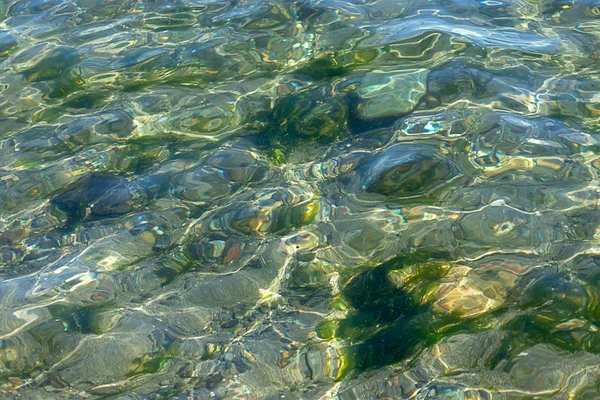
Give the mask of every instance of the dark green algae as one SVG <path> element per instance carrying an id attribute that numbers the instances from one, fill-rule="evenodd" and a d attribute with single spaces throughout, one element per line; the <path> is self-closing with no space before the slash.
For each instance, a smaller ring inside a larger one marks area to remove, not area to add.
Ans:
<path id="1" fill-rule="evenodd" d="M 315 329 L 319 338 L 327 340 L 335 339 L 342 343 L 341 355 L 344 363 L 336 379 L 343 380 L 348 374 L 374 370 L 384 366 L 409 363 L 422 351 L 458 333 L 474 333 L 497 328 L 505 333 L 502 344 L 486 362 L 488 368 L 509 371 L 510 365 L 506 362 L 535 344 L 546 343 L 568 352 L 586 351 L 592 353 L 600 353 L 600 339 L 596 327 L 600 322 L 600 274 L 591 268 L 577 273 L 570 271 L 549 272 L 557 267 L 549 263 L 543 267 L 544 276 L 536 269 L 524 275 L 508 294 L 506 303 L 501 307 L 474 317 L 467 317 L 453 313 L 443 313 L 433 307 L 434 294 L 449 271 L 455 267 L 447 253 L 418 251 L 399 255 L 380 265 L 365 265 L 342 272 L 340 294 L 333 300 L 332 307 L 348 311 L 344 318 L 324 320 Z M 594 264 L 600 263 L 600 258 L 593 258 Z M 578 330 L 567 325 L 580 325 Z"/>
<path id="2" fill-rule="evenodd" d="M 440 260 L 440 254 L 435 260 L 432 254 L 420 252 L 398 256 L 380 265 L 359 267 L 361 271 L 345 271 L 339 301 L 350 310 L 344 319 L 324 321 L 317 328 L 317 334 L 324 339 L 338 339 L 347 344 L 342 350 L 346 369 L 337 378 L 341 379 L 351 370 L 362 371 L 392 364 L 400 361 L 419 346 L 430 345 L 461 329 L 460 318 L 452 316 L 441 316 L 434 313 L 429 302 L 425 301 L 432 284 L 436 285 L 445 276 L 449 269 L 449 263 Z M 404 285 L 400 288 L 393 278 L 394 271 L 411 271 L 404 276 Z"/>

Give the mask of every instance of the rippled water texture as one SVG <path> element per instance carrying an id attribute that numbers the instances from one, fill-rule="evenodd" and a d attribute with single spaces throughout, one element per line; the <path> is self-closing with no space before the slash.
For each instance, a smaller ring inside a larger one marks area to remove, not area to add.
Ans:
<path id="1" fill-rule="evenodd" d="M 600 63 L 600 1 L 591 0 L 1 0 L 0 13 L 0 399 L 88 399 L 600 399 Z"/>

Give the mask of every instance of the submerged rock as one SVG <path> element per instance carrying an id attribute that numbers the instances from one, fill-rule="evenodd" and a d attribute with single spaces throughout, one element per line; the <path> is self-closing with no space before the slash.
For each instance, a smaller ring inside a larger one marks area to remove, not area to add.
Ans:
<path id="1" fill-rule="evenodd" d="M 268 190 L 253 199 L 233 203 L 210 219 L 209 230 L 223 230 L 243 235 L 256 234 L 282 233 L 304 225 L 312 221 L 318 213 L 320 208 L 319 202 L 315 195 L 300 187 L 282 188 Z"/>
<path id="2" fill-rule="evenodd" d="M 85 216 L 88 212 L 92 215 L 100 217 L 101 216 L 117 215 L 129 212 L 134 209 L 134 198 L 128 185 L 128 181 L 122 177 L 102 174 L 92 174 L 77 182 L 73 188 L 58 195 L 51 202 L 59 209 L 66 212 L 74 218 L 80 218 Z"/>
<path id="3" fill-rule="evenodd" d="M 17 46 L 18 42 L 16 37 L 9 31 L 0 31 L 0 57 L 5 57 L 14 51 Z"/>
<path id="4" fill-rule="evenodd" d="M 352 93 L 357 97 L 356 113 L 358 118 L 369 121 L 383 118 L 398 117 L 413 110 L 417 105 L 426 92 L 426 80 L 429 73 L 426 69 L 403 72 L 371 72 L 351 78 L 339 84 L 336 89 L 341 92 Z"/>
<path id="5" fill-rule="evenodd" d="M 230 193 L 231 190 L 229 181 L 215 170 L 204 167 L 200 167 L 183 173 L 176 176 L 171 183 L 171 193 L 175 196 L 184 200 L 196 202 L 204 202 L 218 199 Z"/>
<path id="6" fill-rule="evenodd" d="M 292 140 L 299 138 L 315 140 L 323 142 L 329 142 L 341 136 L 345 133 L 348 113 L 347 106 L 342 98 L 326 93 L 324 88 L 315 90 L 310 90 L 289 96 L 280 101 L 275 108 L 273 118 L 275 130 L 279 131 Z"/>
<path id="7" fill-rule="evenodd" d="M 37 82 L 55 79 L 59 77 L 68 75 L 74 65 L 82 59 L 76 48 L 61 46 L 53 47 L 43 43 L 34 48 L 19 54 L 15 58 L 13 62 L 24 61 L 25 64 L 17 64 L 25 79 L 30 82 Z M 30 53 L 33 49 L 34 53 Z M 22 68 L 23 65 L 27 66 Z"/>
<path id="8" fill-rule="evenodd" d="M 434 147 L 414 144 L 397 144 L 386 149 L 377 155 L 370 163 L 363 174 L 362 188 L 366 191 L 386 195 L 412 196 L 424 194 L 446 183 L 457 175 L 457 171 L 452 163 Z"/>
<path id="9" fill-rule="evenodd" d="M 212 202 L 236 191 L 242 186 L 260 182 L 271 177 L 272 171 L 266 160 L 259 157 L 251 151 L 226 147 L 207 157 L 201 165 L 175 175 L 170 184 L 170 192 L 176 197 L 188 201 L 201 203 Z"/>

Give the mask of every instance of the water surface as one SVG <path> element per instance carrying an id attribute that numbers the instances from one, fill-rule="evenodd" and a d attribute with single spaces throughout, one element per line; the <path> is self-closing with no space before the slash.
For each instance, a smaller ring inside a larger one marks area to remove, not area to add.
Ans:
<path id="1" fill-rule="evenodd" d="M 597 0 L 119 0 L 2 0 L 0 8 L 0 398 L 13 399 L 600 399 L 600 214 L 599 210 L 600 4 Z"/>

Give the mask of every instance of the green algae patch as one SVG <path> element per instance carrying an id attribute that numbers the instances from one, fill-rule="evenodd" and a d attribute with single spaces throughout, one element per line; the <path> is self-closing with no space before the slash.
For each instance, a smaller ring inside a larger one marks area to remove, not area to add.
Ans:
<path id="1" fill-rule="evenodd" d="M 316 333 L 319 338 L 324 339 L 330 340 L 335 338 L 336 331 L 337 329 L 336 325 L 336 321 L 329 320 L 325 320 L 317 325 L 316 329 Z"/>
<path id="2" fill-rule="evenodd" d="M 294 151 L 301 145 L 320 144 L 329 144 L 347 136 L 349 111 L 348 106 L 343 96 L 334 96 L 328 87 L 318 87 L 288 95 L 277 102 L 274 107 L 272 113 L 264 115 L 264 126 L 263 131 L 259 136 L 267 149 L 267 158 L 275 165 L 281 165 L 286 163 Z"/>
<path id="3" fill-rule="evenodd" d="M 461 320 L 455 315 L 440 315 L 430 306 L 440 282 L 452 267 L 451 263 L 433 258 L 437 254 L 422 252 L 417 252 L 399 256 L 378 266 L 366 265 L 343 273 L 341 281 L 342 288 L 337 301 L 346 305 L 349 310 L 345 318 L 336 320 L 327 320 L 320 323 L 316 330 L 317 336 L 323 339 L 339 339 L 351 344 L 343 349 L 346 371 L 341 374 L 342 378 L 351 369 L 362 370 L 395 363 L 399 361 L 420 344 L 437 342 L 450 333 L 461 329 Z"/>
<path id="4" fill-rule="evenodd" d="M 167 363 L 170 359 L 170 357 L 161 355 L 154 356 L 149 355 L 132 360 L 132 367 L 127 374 L 128 377 L 133 377 L 144 374 L 153 374 L 163 370 Z"/>
<path id="5" fill-rule="evenodd" d="M 352 71 L 360 67 L 375 61 L 379 54 L 378 50 L 372 49 L 361 49 L 345 52 L 336 52 L 328 54 L 312 60 L 304 67 L 296 71 L 299 74 L 306 75 L 316 80 L 346 76 Z"/>
<path id="6" fill-rule="evenodd" d="M 439 281 L 452 269 L 452 264 L 445 262 L 425 262 L 411 265 L 402 269 L 389 271 L 388 278 L 396 287 L 410 293 L 413 301 L 417 304 L 425 304 L 431 302 L 439 286 Z"/>

